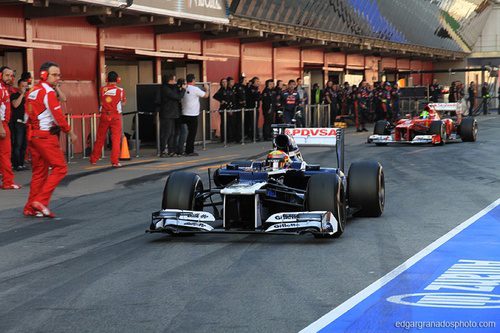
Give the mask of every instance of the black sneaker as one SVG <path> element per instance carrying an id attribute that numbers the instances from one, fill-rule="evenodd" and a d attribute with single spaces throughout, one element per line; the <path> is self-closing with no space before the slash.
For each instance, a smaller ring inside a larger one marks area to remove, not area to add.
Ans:
<path id="1" fill-rule="evenodd" d="M 199 154 L 195 152 L 191 152 L 193 153 L 186 154 L 186 156 L 199 156 Z"/>
<path id="2" fill-rule="evenodd" d="M 367 132 L 369 131 L 365 128 L 363 128 L 362 130 L 363 132 Z"/>
<path id="3" fill-rule="evenodd" d="M 362 132 L 362 130 L 361 129 L 357 129 L 356 132 Z"/>

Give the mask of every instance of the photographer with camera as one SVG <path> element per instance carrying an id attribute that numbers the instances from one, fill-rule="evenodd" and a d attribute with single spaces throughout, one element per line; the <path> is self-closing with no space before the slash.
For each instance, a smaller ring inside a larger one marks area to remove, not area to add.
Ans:
<path id="1" fill-rule="evenodd" d="M 163 75 L 163 83 L 161 87 L 159 100 L 160 130 L 160 145 L 161 153 L 160 157 L 173 157 L 178 153 L 177 149 L 176 134 L 178 134 L 179 130 L 176 125 L 181 115 L 181 110 L 180 103 L 186 91 L 186 84 L 182 82 L 178 85 L 175 74 Z"/>
<path id="2" fill-rule="evenodd" d="M 10 127 L 12 138 L 12 164 L 15 171 L 22 171 L 27 169 L 24 164 L 27 145 L 27 133 L 25 111 L 25 98 L 31 82 L 31 75 L 28 71 L 22 74 L 21 77 L 18 81 L 18 86 L 16 87 L 11 86 L 10 94 L 12 110 L 11 120 L 9 125 Z"/>

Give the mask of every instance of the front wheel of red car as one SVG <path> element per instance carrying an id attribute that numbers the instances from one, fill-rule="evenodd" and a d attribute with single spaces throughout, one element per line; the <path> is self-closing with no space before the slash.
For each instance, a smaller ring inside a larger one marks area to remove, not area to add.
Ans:
<path id="1" fill-rule="evenodd" d="M 432 121 L 429 130 L 429 134 L 434 135 L 438 135 L 440 138 L 440 142 L 434 144 L 437 145 L 444 145 L 447 137 L 446 131 L 446 127 L 444 122 L 440 120 L 435 120 L 437 121 Z"/>
<path id="2" fill-rule="evenodd" d="M 375 123 L 374 128 L 373 134 L 376 135 L 389 135 L 390 133 L 389 125 L 390 127 L 390 125 L 388 121 L 384 120 L 380 120 Z"/>

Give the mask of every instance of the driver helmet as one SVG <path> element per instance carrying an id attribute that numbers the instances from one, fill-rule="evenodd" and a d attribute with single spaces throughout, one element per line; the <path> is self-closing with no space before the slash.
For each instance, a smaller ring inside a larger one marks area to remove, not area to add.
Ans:
<path id="1" fill-rule="evenodd" d="M 423 110 L 420 115 L 420 119 L 429 119 L 430 114 L 428 110 Z"/>
<path id="2" fill-rule="evenodd" d="M 270 152 L 269 152 L 266 159 L 266 166 L 271 168 L 274 170 L 282 169 L 287 167 L 289 166 L 291 162 L 289 157 L 284 151 L 280 150 L 275 150 Z"/>

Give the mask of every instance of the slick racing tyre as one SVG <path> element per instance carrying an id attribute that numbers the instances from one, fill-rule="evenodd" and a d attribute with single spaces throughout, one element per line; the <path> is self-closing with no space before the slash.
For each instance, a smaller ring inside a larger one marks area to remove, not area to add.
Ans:
<path id="1" fill-rule="evenodd" d="M 380 120 L 375 123 L 373 134 L 376 135 L 389 135 L 390 133 L 389 127 L 390 123 L 385 120 Z M 377 146 L 385 146 L 388 144 L 386 143 L 376 143 Z"/>
<path id="2" fill-rule="evenodd" d="M 189 172 L 174 172 L 167 179 L 164 189 L 162 203 L 162 209 L 200 210 L 203 210 L 203 201 L 196 198 L 197 194 L 203 190 L 203 184 L 199 175 Z"/>
<path id="3" fill-rule="evenodd" d="M 460 125 L 460 136 L 463 142 L 475 142 L 477 138 L 477 134 L 478 128 L 477 121 L 472 117 L 468 117 L 463 119 Z"/>
<path id="4" fill-rule="evenodd" d="M 429 134 L 434 135 L 439 135 L 441 139 L 440 142 L 435 145 L 443 145 L 445 144 L 446 136 L 446 127 L 444 123 L 440 120 L 436 120 L 431 122 L 429 130 Z"/>
<path id="5" fill-rule="evenodd" d="M 346 223 L 346 203 L 345 192 L 342 187 L 342 183 L 337 174 L 327 173 L 312 175 L 308 182 L 305 197 L 305 209 L 308 211 L 329 211 L 333 213 L 338 223 L 338 231 L 332 235 L 314 234 L 315 238 L 328 238 L 332 237 L 337 238 L 343 233 Z"/>
<path id="6" fill-rule="evenodd" d="M 389 135 L 390 133 L 390 131 L 388 129 L 389 123 L 386 121 L 384 120 L 380 120 L 375 123 L 373 134 L 376 135 Z"/>
<path id="7" fill-rule="evenodd" d="M 374 161 L 360 161 L 351 164 L 348 174 L 348 197 L 349 207 L 357 210 L 354 216 L 377 217 L 383 214 L 385 203 L 385 185 L 383 169 L 379 163 Z"/>

